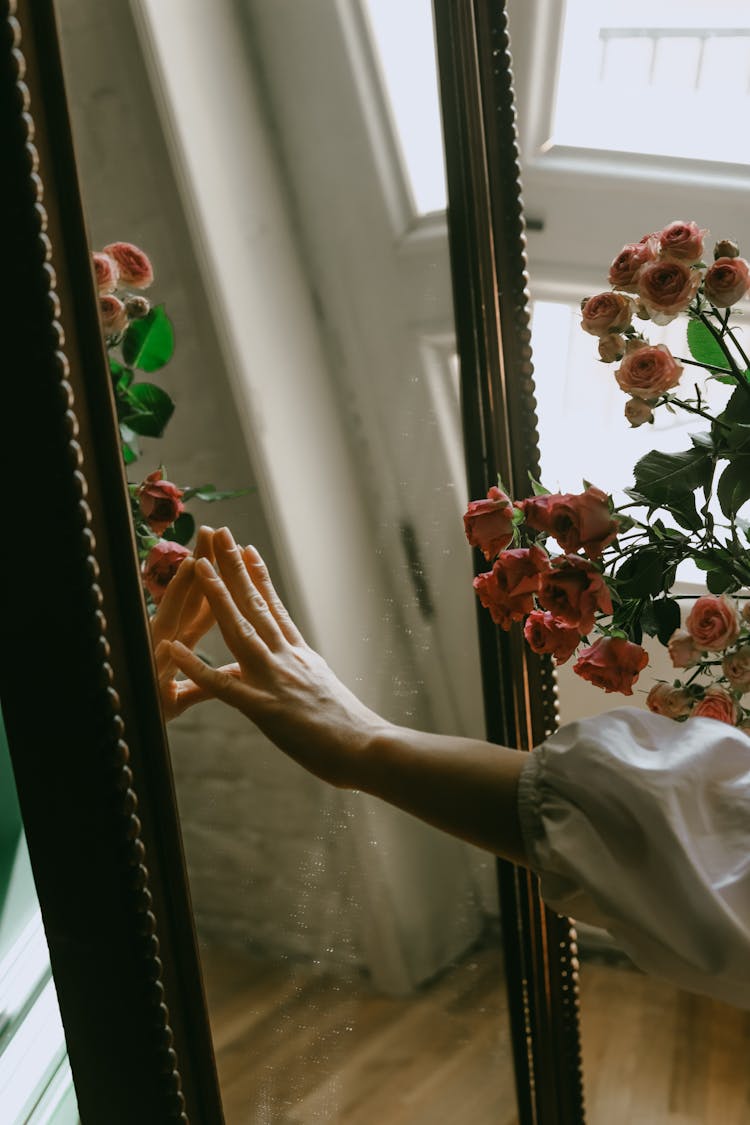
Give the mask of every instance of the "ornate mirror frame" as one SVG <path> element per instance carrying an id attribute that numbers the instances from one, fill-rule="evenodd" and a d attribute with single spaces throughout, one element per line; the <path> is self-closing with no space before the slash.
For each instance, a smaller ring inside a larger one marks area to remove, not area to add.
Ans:
<path id="1" fill-rule="evenodd" d="M 82 1121 L 118 1125 L 223 1121 L 166 743 L 161 716 L 70 132 L 52 0 L 0 0 L 2 40 L 0 123 L 3 164 L 0 193 L 7 284 L 0 312 L 4 355 L 2 476 L 13 499 L 2 569 L 3 660 L 0 666 L 0 697 Z M 470 493 L 482 496 L 500 473 L 510 488 L 538 468 L 514 111 L 504 5 L 486 0 L 435 0 L 450 201 L 449 222 Z M 501 863 L 499 876 L 520 1122 L 553 1125 L 583 1121 L 574 937 L 570 922 L 544 911 L 534 877 Z M 555 687 L 551 667 L 523 650 L 519 636 L 500 635 L 485 615 L 479 625 L 488 738 L 528 749 L 556 726 Z"/>

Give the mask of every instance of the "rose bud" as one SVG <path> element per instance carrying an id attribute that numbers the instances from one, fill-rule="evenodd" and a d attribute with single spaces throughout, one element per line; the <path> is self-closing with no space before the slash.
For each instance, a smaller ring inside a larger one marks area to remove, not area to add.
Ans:
<path id="1" fill-rule="evenodd" d="M 581 640 L 578 630 L 557 619 L 549 611 L 534 610 L 528 616 L 524 626 L 524 636 L 531 650 L 538 654 L 548 654 L 554 657 L 557 666 L 566 662 L 574 652 Z"/>
<path id="2" fill-rule="evenodd" d="M 489 611 L 494 622 L 506 630 L 510 629 L 512 622 L 522 620 L 534 607 L 534 594 L 539 590 L 542 573 L 549 567 L 549 560 L 545 551 L 535 545 L 530 548 L 521 548 L 504 551 L 497 559 L 491 572 L 478 575 L 474 580 L 473 585 L 481 604 Z"/>
<path id="3" fill-rule="evenodd" d="M 94 252 L 92 256 L 98 293 L 102 295 L 111 293 L 116 289 L 119 278 L 119 270 L 115 261 L 108 254 L 101 252 Z"/>
<path id="4" fill-rule="evenodd" d="M 720 257 L 707 270 L 704 280 L 704 290 L 706 298 L 717 308 L 728 308 L 743 298 L 750 288 L 750 271 L 747 261 L 742 258 Z"/>
<path id="5" fill-rule="evenodd" d="M 632 428 L 637 428 L 643 424 L 653 422 L 654 418 L 653 411 L 646 401 L 640 398 L 631 398 L 626 403 L 624 409 L 624 413 Z"/>
<path id="6" fill-rule="evenodd" d="M 655 399 L 677 385 L 683 373 L 683 366 L 674 358 L 666 345 L 660 344 L 654 346 L 646 345 L 635 350 L 625 356 L 619 368 L 614 372 L 616 381 L 623 391 L 633 396 L 649 400 Z"/>
<path id="7" fill-rule="evenodd" d="M 538 496 L 516 502 L 516 507 L 523 512 L 526 523 L 534 530 L 545 532 L 552 536 L 567 554 L 582 550 L 590 558 L 599 558 L 603 551 L 616 537 L 619 523 L 611 514 L 607 494 L 591 485 L 581 494 L 551 494 Z"/>
<path id="8" fill-rule="evenodd" d="M 637 289 L 638 295 L 653 321 L 661 326 L 667 324 L 689 305 L 700 285 L 701 277 L 700 271 L 692 269 L 682 261 L 674 260 L 658 260 L 644 265 L 638 276 Z"/>
<path id="9" fill-rule="evenodd" d="M 732 689 L 744 694 L 750 691 L 750 645 L 743 645 L 733 653 L 725 656 L 722 662 L 722 670 Z"/>
<path id="10" fill-rule="evenodd" d="M 554 560 L 550 569 L 542 575 L 537 599 L 540 605 L 566 624 L 576 628 L 581 635 L 587 635 L 593 627 L 596 611 L 611 615 L 613 608 L 610 593 L 602 575 L 593 564 L 576 555 L 565 555 Z"/>
<path id="11" fill-rule="evenodd" d="M 737 703 L 727 691 L 719 686 L 715 685 L 706 689 L 703 699 L 698 702 L 691 713 L 695 717 L 707 717 L 733 725 L 737 723 L 740 713 Z"/>
<path id="12" fill-rule="evenodd" d="M 635 292 L 637 275 L 644 264 L 655 259 L 656 253 L 652 239 L 647 237 L 645 241 L 635 244 L 626 244 L 613 261 L 610 267 L 608 279 L 613 288 L 630 292 Z"/>
<path id="13" fill-rule="evenodd" d="M 609 334 L 599 338 L 598 349 L 599 355 L 601 360 L 606 363 L 611 363 L 621 359 L 625 352 L 626 343 L 624 337 L 618 334 Z"/>
<path id="14" fill-rule="evenodd" d="M 158 605 L 165 593 L 169 583 L 176 573 L 183 560 L 191 555 L 189 549 L 177 543 L 164 540 L 160 540 L 151 550 L 145 561 L 142 576 L 144 586 L 151 596 L 154 602 Z"/>
<path id="15" fill-rule="evenodd" d="M 686 630 L 678 629 L 670 637 L 667 647 L 674 668 L 688 668 L 698 662 L 700 655 L 700 650 L 696 646 L 692 637 Z"/>
<path id="16" fill-rule="evenodd" d="M 717 242 L 714 248 L 714 259 L 725 257 L 730 258 L 735 258 L 739 256 L 739 248 L 737 244 L 731 240 L 725 239 Z"/>
<path id="17" fill-rule="evenodd" d="M 121 300 L 113 295 L 109 294 L 99 297 L 100 318 L 105 335 L 110 336 L 118 336 L 124 331 L 128 324 L 127 312 L 125 306 Z"/>
<path id="18" fill-rule="evenodd" d="M 653 712 L 676 720 L 687 715 L 693 710 L 694 700 L 690 693 L 682 688 L 678 688 L 666 683 L 657 683 L 649 691 L 646 702 L 649 709 Z"/>
<path id="19" fill-rule="evenodd" d="M 480 549 L 488 561 L 497 555 L 509 545 L 513 537 L 513 508 L 509 497 L 496 486 L 492 486 L 489 490 L 486 500 L 470 501 L 463 518 L 466 537 L 470 545 Z"/>
<path id="20" fill-rule="evenodd" d="M 148 287 L 153 282 L 153 270 L 149 259 L 145 253 L 135 245 L 124 242 L 116 242 L 104 247 L 104 253 L 113 258 L 119 268 L 120 280 L 121 284 L 125 286 L 140 289 Z"/>
<path id="21" fill-rule="evenodd" d="M 147 316 L 150 311 L 151 305 L 147 298 L 140 295 L 135 296 L 130 296 L 125 302 L 126 311 L 130 319 L 142 319 Z"/>
<path id="22" fill-rule="evenodd" d="M 582 316 L 581 327 L 588 333 L 599 337 L 620 332 L 631 324 L 634 307 L 632 299 L 622 294 L 607 292 L 588 298 L 582 306 Z"/>
<path id="23" fill-rule="evenodd" d="M 625 355 L 627 356 L 645 347 L 650 346 L 647 340 L 640 336 L 635 336 L 627 339 L 625 346 Z M 649 319 L 647 315 L 645 319 Z"/>
<path id="24" fill-rule="evenodd" d="M 700 228 L 693 222 L 687 223 L 676 221 L 671 223 L 660 232 L 657 236 L 659 251 L 663 258 L 677 259 L 690 264 L 700 261 L 703 255 L 704 239 L 708 231 Z"/>
<path id="25" fill-rule="evenodd" d="M 721 651 L 734 643 L 739 635 L 740 621 L 737 604 L 723 595 L 705 595 L 697 599 L 686 620 L 686 628 L 697 648 L 702 651 Z"/>
<path id="26" fill-rule="evenodd" d="M 622 638 L 602 637 L 592 645 L 583 649 L 573 669 L 577 675 L 598 687 L 603 688 L 606 693 L 618 692 L 627 695 L 632 695 L 632 685 L 637 681 L 639 674 L 648 664 L 648 654 L 641 646 Z"/>
<path id="27" fill-rule="evenodd" d="M 139 487 L 137 493 L 141 514 L 151 530 L 157 535 L 162 535 L 166 528 L 173 524 L 184 509 L 182 502 L 183 491 L 170 482 L 163 479 L 161 469 L 149 474 Z"/>

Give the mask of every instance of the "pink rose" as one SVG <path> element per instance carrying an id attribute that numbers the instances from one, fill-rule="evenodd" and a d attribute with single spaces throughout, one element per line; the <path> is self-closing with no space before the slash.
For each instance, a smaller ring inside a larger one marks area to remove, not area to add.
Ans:
<path id="1" fill-rule="evenodd" d="M 677 385 L 683 372 L 683 366 L 676 361 L 666 345 L 660 344 L 654 346 L 646 345 L 635 350 L 625 356 L 620 366 L 614 374 L 620 388 L 630 395 L 648 400 L 655 399 Z"/>
<path id="2" fill-rule="evenodd" d="M 599 558 L 603 551 L 616 537 L 619 524 L 611 515 L 607 494 L 592 485 L 581 494 L 556 494 L 542 495 L 516 502 L 516 507 L 522 511 L 527 524 L 534 530 L 545 532 L 552 536 L 567 554 L 582 550 L 590 558 Z"/>
<path id="3" fill-rule="evenodd" d="M 659 325 L 668 324 L 680 312 L 687 308 L 700 286 L 701 275 L 699 270 L 694 270 L 679 260 L 657 260 L 645 265 L 639 273 L 637 281 L 637 292 L 651 319 Z"/>
<path id="4" fill-rule="evenodd" d="M 709 594 L 698 598 L 690 612 L 686 621 L 686 628 L 696 647 L 702 651 L 720 651 L 733 644 L 739 635 L 740 621 L 737 604 L 723 595 L 719 596 Z"/>
<path id="5" fill-rule="evenodd" d="M 583 649 L 573 669 L 576 674 L 608 693 L 617 692 L 632 696 L 632 686 L 648 663 L 648 655 L 641 646 L 622 638 L 602 637 L 592 645 Z"/>
<path id="6" fill-rule="evenodd" d="M 160 536 L 178 517 L 184 509 L 182 502 L 183 491 L 170 482 L 163 479 L 162 470 L 157 470 L 146 477 L 137 492 L 141 514 L 153 533 Z"/>
<path id="7" fill-rule="evenodd" d="M 741 613 L 741 617 L 746 623 L 750 623 L 750 601 L 745 601 Z"/>
<path id="8" fill-rule="evenodd" d="M 684 630 L 677 628 L 670 638 L 667 646 L 672 663 L 675 668 L 687 668 L 697 663 L 701 652 L 696 646 L 692 636 Z"/>
<path id="9" fill-rule="evenodd" d="M 123 332 L 127 326 L 128 322 L 127 312 L 123 303 L 120 299 L 110 294 L 106 294 L 99 297 L 100 318 L 105 335 L 110 336 L 116 336 Z"/>
<path id="10" fill-rule="evenodd" d="M 576 629 L 555 618 L 551 612 L 534 609 L 529 615 L 524 625 L 524 636 L 531 650 L 538 654 L 548 654 L 553 656 L 558 666 L 566 662 L 580 643 L 580 635 Z"/>
<path id="11" fill-rule="evenodd" d="M 581 326 L 586 332 L 599 337 L 619 332 L 629 326 L 632 320 L 634 305 L 632 299 L 622 294 L 610 292 L 605 292 L 587 299 L 582 306 L 582 319 Z"/>
<path id="12" fill-rule="evenodd" d="M 143 583 L 156 605 L 160 602 L 169 583 L 176 573 L 183 560 L 191 555 L 188 548 L 177 543 L 164 540 L 160 540 L 151 550 L 145 561 L 142 574 Z"/>
<path id="13" fill-rule="evenodd" d="M 618 334 L 609 334 L 599 338 L 598 349 L 600 359 L 606 363 L 611 363 L 621 359 L 625 352 L 626 342 L 624 337 Z"/>
<path id="14" fill-rule="evenodd" d="M 576 555 L 564 555 L 554 560 L 550 569 L 542 577 L 537 598 L 541 606 L 565 623 L 576 628 L 582 636 L 593 628 L 596 612 L 612 614 L 611 596 L 602 575 L 593 564 Z"/>
<path id="15" fill-rule="evenodd" d="M 153 270 L 149 259 L 145 253 L 135 245 L 125 242 L 116 242 L 105 247 L 103 252 L 113 258 L 119 270 L 120 280 L 124 286 L 140 289 L 148 287 L 153 282 Z"/>
<path id="16" fill-rule="evenodd" d="M 652 712 L 674 719 L 678 719 L 687 715 L 693 710 L 694 700 L 690 693 L 681 688 L 675 687 L 667 683 L 656 683 L 649 692 L 646 700 L 647 706 Z"/>
<path id="17" fill-rule="evenodd" d="M 750 288 L 750 270 L 745 259 L 738 257 L 720 257 L 707 270 L 704 280 L 704 291 L 707 299 L 717 308 L 727 308 L 735 304 L 743 298 Z"/>
<path id="18" fill-rule="evenodd" d="M 740 713 L 736 702 L 726 690 L 719 686 L 712 686 L 706 689 L 703 699 L 698 702 L 692 713 L 695 717 L 707 717 L 733 725 L 737 723 Z"/>
<path id="19" fill-rule="evenodd" d="M 734 652 L 725 656 L 722 663 L 722 669 L 732 689 L 744 694 L 750 690 L 750 645 L 746 644 L 742 646 Z"/>
<path id="20" fill-rule="evenodd" d="M 656 256 L 653 239 L 648 235 L 645 240 L 638 243 L 625 245 L 613 261 L 610 267 L 608 279 L 610 284 L 615 288 L 627 292 L 635 292 L 637 276 L 641 268 L 647 263 L 654 260 Z"/>
<path id="21" fill-rule="evenodd" d="M 491 559 L 505 549 L 513 539 L 513 508 L 509 497 L 497 487 L 493 486 L 488 492 L 487 499 L 469 502 L 464 518 L 465 534 L 470 545 L 481 549 L 486 559 Z"/>
<path id="22" fill-rule="evenodd" d="M 632 397 L 626 403 L 624 409 L 624 413 L 632 428 L 637 428 L 646 423 L 651 423 L 654 418 L 653 412 L 648 404 L 642 398 Z"/>
<path id="23" fill-rule="evenodd" d="M 542 572 L 549 568 L 548 554 L 537 546 L 504 551 L 497 559 L 491 572 L 478 575 L 473 584 L 482 605 L 488 610 L 494 622 L 505 630 L 510 629 L 512 622 L 522 620 L 534 607 L 534 594 L 538 591 Z"/>
<path id="24" fill-rule="evenodd" d="M 119 270 L 115 260 L 105 253 L 95 251 L 92 255 L 98 292 L 100 294 L 107 294 L 112 292 L 116 289 L 119 277 Z"/>
<path id="25" fill-rule="evenodd" d="M 693 222 L 684 223 L 676 220 L 667 226 L 656 236 L 660 253 L 665 258 L 680 260 L 688 264 L 700 261 L 703 255 L 705 235 L 709 232 L 705 229 L 701 229 Z"/>

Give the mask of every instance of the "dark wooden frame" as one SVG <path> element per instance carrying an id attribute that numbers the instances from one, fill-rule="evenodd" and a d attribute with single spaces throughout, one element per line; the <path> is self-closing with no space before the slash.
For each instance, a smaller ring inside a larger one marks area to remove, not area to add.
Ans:
<path id="1" fill-rule="evenodd" d="M 0 63 L 0 204 L 6 284 L 0 308 L 4 365 L 2 459 L 7 515 L 0 588 L 3 633 L 0 696 L 83 1124 L 220 1123 L 222 1118 L 165 735 L 161 719 L 112 400 L 77 182 L 52 0 L 0 0 L 2 43 Z M 488 0 L 435 0 L 449 176 L 451 246 L 471 492 L 480 496 L 499 471 L 511 487 L 537 465 L 521 210 L 506 26 L 502 5 Z M 500 882 L 521 1123 L 564 1124 L 583 1120 L 573 937 L 569 922 L 544 912 L 534 879 L 503 864 Z M 489 738 L 528 748 L 556 724 L 553 672 L 480 617 L 480 633 Z"/>

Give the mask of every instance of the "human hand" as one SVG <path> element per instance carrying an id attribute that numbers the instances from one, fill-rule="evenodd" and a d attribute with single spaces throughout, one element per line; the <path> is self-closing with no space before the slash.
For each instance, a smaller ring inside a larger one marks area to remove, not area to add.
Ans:
<path id="1" fill-rule="evenodd" d="M 252 546 L 240 551 L 227 528 L 214 534 L 213 542 L 218 575 L 206 559 L 195 561 L 196 578 L 237 664 L 220 669 L 209 668 L 178 636 L 168 645 L 171 659 L 203 697 L 215 696 L 241 711 L 287 754 L 318 776 L 342 787 L 350 784 L 356 775 L 357 756 L 375 734 L 390 726 L 367 708 L 341 683 L 321 657 L 305 641 L 275 591 L 261 556 Z"/>
<path id="2" fill-rule="evenodd" d="M 185 559 L 169 584 L 150 623 L 162 706 L 166 720 L 177 717 L 193 704 L 207 698 L 206 693 L 193 682 L 176 679 L 177 667 L 170 654 L 169 645 L 172 640 L 181 640 L 190 650 L 214 624 L 213 614 L 195 577 L 195 559 L 202 558 L 213 561 L 213 528 L 201 527 L 198 532 L 193 558 Z"/>

